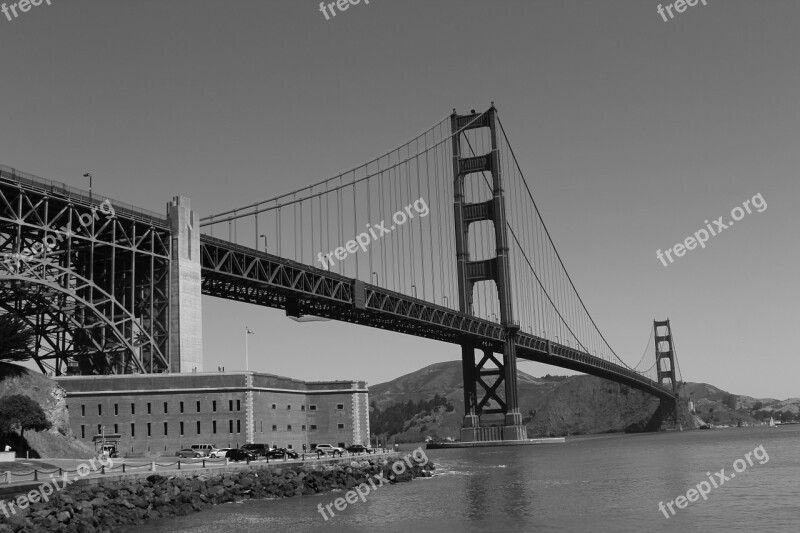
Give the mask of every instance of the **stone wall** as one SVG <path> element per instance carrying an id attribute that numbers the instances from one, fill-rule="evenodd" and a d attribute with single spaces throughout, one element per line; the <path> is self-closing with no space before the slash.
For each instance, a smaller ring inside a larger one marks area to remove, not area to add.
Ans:
<path id="1" fill-rule="evenodd" d="M 236 472 L 216 473 L 185 473 L 180 476 L 152 475 L 113 482 L 94 479 L 81 480 L 49 496 L 47 502 L 40 501 L 8 513 L 8 502 L 0 502 L 0 533 L 31 532 L 109 532 L 118 530 L 123 525 L 141 524 L 148 520 L 162 517 L 186 515 L 220 503 L 252 499 L 293 497 L 330 491 L 334 489 L 352 489 L 380 475 L 389 483 L 409 481 L 416 477 L 429 477 L 434 467 L 425 456 L 425 462 L 406 461 L 412 465 L 396 475 L 398 461 L 382 459 L 355 461 L 349 463 L 318 466 L 269 467 L 265 465 L 251 466 Z M 316 514 L 317 510 L 311 505 L 309 514 Z"/>

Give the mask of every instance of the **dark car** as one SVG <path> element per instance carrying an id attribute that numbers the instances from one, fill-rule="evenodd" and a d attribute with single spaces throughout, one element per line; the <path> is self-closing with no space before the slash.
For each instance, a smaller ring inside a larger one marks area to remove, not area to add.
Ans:
<path id="1" fill-rule="evenodd" d="M 372 453 L 373 451 L 372 449 L 360 444 L 354 444 L 347 447 L 346 450 L 347 451 L 354 454 L 359 453 Z"/>
<path id="2" fill-rule="evenodd" d="M 253 461 L 257 459 L 256 455 L 249 451 L 241 449 L 231 449 L 226 453 L 226 457 L 232 461 Z"/>
<path id="3" fill-rule="evenodd" d="M 291 459 L 296 459 L 299 457 L 298 453 L 292 450 L 285 448 L 275 448 L 267 451 L 267 457 L 270 459 L 283 459 L 285 456 Z"/>
<path id="4" fill-rule="evenodd" d="M 245 444 L 240 448 L 245 450 L 257 456 L 266 456 L 269 450 L 268 444 L 260 444 L 254 443 L 252 444 Z"/>

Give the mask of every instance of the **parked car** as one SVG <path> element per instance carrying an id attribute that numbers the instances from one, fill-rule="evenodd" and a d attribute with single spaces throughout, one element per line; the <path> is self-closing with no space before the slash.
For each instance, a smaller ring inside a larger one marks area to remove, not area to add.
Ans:
<path id="1" fill-rule="evenodd" d="M 201 453 L 203 457 L 204 456 L 209 456 L 211 452 L 217 449 L 213 444 L 191 444 L 190 448 Z"/>
<path id="2" fill-rule="evenodd" d="M 292 450 L 285 448 L 273 448 L 275 449 L 268 450 L 266 456 L 270 459 L 283 459 L 285 455 L 286 457 L 291 459 L 295 459 L 299 458 L 298 453 Z"/>
<path id="3" fill-rule="evenodd" d="M 233 448 L 226 452 L 226 457 L 232 461 L 253 461 L 258 458 L 252 453 L 246 450 Z"/>
<path id="4" fill-rule="evenodd" d="M 204 457 L 203 452 L 195 450 L 190 448 L 186 448 L 176 452 L 176 456 L 180 458 L 200 458 Z"/>
<path id="5" fill-rule="evenodd" d="M 318 455 L 331 455 L 335 457 L 337 455 L 342 456 L 345 451 L 342 447 L 336 447 L 329 444 L 317 444 L 315 449 Z"/>
<path id="6" fill-rule="evenodd" d="M 232 448 L 219 448 L 221 449 L 216 449 L 209 454 L 210 459 L 211 458 L 222 458 L 226 457 L 226 453 Z"/>
<path id="7" fill-rule="evenodd" d="M 262 444 L 254 443 L 252 444 L 245 444 L 240 448 L 246 450 L 252 453 L 257 456 L 267 456 L 270 447 L 266 444 Z"/>
<path id="8" fill-rule="evenodd" d="M 363 445 L 359 444 L 354 444 L 347 447 L 345 451 L 352 453 L 372 453 L 373 451 L 372 449 Z"/>

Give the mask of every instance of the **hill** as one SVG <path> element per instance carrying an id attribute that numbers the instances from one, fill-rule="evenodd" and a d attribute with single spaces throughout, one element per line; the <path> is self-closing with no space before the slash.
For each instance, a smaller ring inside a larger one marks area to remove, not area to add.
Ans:
<path id="1" fill-rule="evenodd" d="M 66 391 L 55 382 L 38 372 L 16 365 L 0 362 L 0 397 L 17 394 L 28 396 L 40 405 L 53 426 L 50 430 L 41 432 L 26 431 L 25 436 L 26 445 L 32 450 L 31 457 L 56 458 L 91 458 L 94 454 L 93 448 L 84 444 L 73 436 L 69 424 L 69 414 L 66 404 Z M 19 445 L 19 437 L 15 434 L 4 437 L 15 450 Z"/>
<path id="2" fill-rule="evenodd" d="M 518 385 L 520 409 L 530 437 L 541 436 L 558 436 L 612 432 L 656 430 L 660 423 L 659 401 L 650 395 L 623 385 L 592 376 L 548 376 L 537 378 L 519 371 Z M 370 387 L 371 425 L 373 432 L 391 428 L 382 435 L 384 441 L 417 442 L 429 437 L 458 439 L 464 412 L 461 361 L 452 361 L 432 365 L 390 381 Z M 692 401 L 695 416 L 682 415 L 682 425 L 690 429 L 702 423 L 720 426 L 764 424 L 771 416 L 778 422 L 800 421 L 800 397 L 781 400 L 768 398 L 760 399 L 733 394 L 708 383 L 682 383 L 681 398 Z M 491 417 L 486 417 L 483 424 L 492 424 Z"/>
<path id="3" fill-rule="evenodd" d="M 658 400 L 644 393 L 626 386 L 591 376 L 548 376 L 537 378 L 519 371 L 518 387 L 520 408 L 530 436 L 555 436 L 622 431 L 639 431 L 651 426 L 659 404 Z M 464 414 L 461 361 L 434 364 L 391 381 L 370 387 L 371 421 L 378 419 L 393 405 L 430 400 L 436 395 L 445 399 L 452 405 L 452 411 L 443 406 L 430 410 L 423 410 L 404 420 L 403 429 L 393 435 L 396 442 L 411 442 L 423 440 L 429 436 L 433 438 L 459 438 L 461 425 Z M 393 437 L 386 433 L 384 439 Z"/>

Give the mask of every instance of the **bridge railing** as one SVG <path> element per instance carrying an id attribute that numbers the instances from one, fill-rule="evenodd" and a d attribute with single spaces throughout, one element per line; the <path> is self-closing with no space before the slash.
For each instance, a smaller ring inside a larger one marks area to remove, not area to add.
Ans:
<path id="1" fill-rule="evenodd" d="M 16 183 L 50 194 L 59 195 L 74 201 L 90 205 L 100 199 L 108 199 L 115 211 L 123 213 L 127 216 L 141 222 L 163 227 L 169 227 L 165 216 L 133 205 L 100 195 L 94 195 L 90 197 L 89 192 L 75 187 L 71 187 L 61 182 L 50 180 L 24 172 L 8 166 L 0 165 L 0 178 Z"/>

